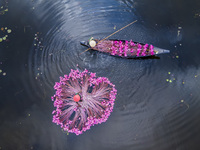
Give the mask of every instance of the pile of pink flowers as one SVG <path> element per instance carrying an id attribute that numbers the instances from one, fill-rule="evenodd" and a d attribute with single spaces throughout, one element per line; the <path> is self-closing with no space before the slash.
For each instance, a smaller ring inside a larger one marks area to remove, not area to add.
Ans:
<path id="1" fill-rule="evenodd" d="M 92 73 L 87 70 L 81 72 L 77 70 L 71 70 L 70 74 L 60 78 L 60 82 L 56 82 L 54 88 L 56 92 L 52 99 L 54 102 L 54 106 L 57 109 L 52 112 L 53 116 L 53 122 L 60 126 L 66 131 L 74 133 L 77 135 L 82 134 L 82 132 L 88 130 L 92 125 L 99 124 L 106 121 L 112 112 L 117 92 L 114 85 L 105 77 L 96 77 L 96 73 Z"/>
<path id="2" fill-rule="evenodd" d="M 99 42 L 95 47 L 95 49 L 100 51 L 110 53 L 111 55 L 115 55 L 123 57 L 133 57 L 150 56 L 155 54 L 153 45 L 144 44 L 136 43 L 131 40 L 132 41 L 119 41 L 106 40 Z"/>

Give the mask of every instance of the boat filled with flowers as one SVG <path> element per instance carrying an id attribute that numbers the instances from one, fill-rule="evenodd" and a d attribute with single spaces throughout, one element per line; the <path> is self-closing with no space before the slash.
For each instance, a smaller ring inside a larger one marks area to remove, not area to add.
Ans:
<path id="1" fill-rule="evenodd" d="M 131 40 L 129 41 L 125 40 L 121 40 L 103 39 L 104 40 L 94 39 L 93 37 L 88 40 L 90 41 L 81 41 L 80 43 L 83 45 L 88 47 L 89 48 L 100 52 L 107 53 L 114 56 L 119 56 L 125 58 L 130 58 L 145 57 L 152 56 L 160 54 L 169 53 L 170 51 L 168 50 L 156 47 L 150 44 L 145 44 L 137 42 L 135 42 Z"/>

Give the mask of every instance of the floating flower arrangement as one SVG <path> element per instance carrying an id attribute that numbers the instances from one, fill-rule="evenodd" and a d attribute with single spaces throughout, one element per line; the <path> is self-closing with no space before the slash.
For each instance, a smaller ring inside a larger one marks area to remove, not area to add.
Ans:
<path id="1" fill-rule="evenodd" d="M 56 82 L 54 88 L 56 92 L 52 99 L 54 102 L 54 106 L 57 109 L 52 112 L 53 116 L 53 122 L 62 127 L 65 131 L 77 134 L 78 135 L 85 131 L 90 129 L 90 127 L 96 124 L 100 124 L 106 121 L 112 112 L 117 92 L 114 85 L 105 77 L 96 77 L 96 74 L 84 69 L 83 73 L 78 70 L 71 70 L 71 72 L 63 77 L 60 77 L 60 82 Z"/>

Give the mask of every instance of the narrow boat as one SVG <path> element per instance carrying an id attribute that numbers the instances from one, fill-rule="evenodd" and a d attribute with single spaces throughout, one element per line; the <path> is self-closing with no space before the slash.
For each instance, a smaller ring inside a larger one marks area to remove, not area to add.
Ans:
<path id="1" fill-rule="evenodd" d="M 88 40 L 90 41 L 80 41 L 81 45 L 87 46 L 90 49 L 92 49 L 100 52 L 107 53 L 114 56 L 119 56 L 123 58 L 130 58 L 145 57 L 157 55 L 167 53 L 171 52 L 170 51 L 165 49 L 159 48 L 149 44 L 145 44 L 137 42 L 124 40 L 105 39 L 102 40 L 96 39 L 93 38 L 93 37 Z"/>

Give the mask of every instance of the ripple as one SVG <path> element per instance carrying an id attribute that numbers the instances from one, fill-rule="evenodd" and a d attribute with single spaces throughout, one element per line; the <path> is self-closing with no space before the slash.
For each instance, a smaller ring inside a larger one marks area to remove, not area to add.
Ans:
<path id="1" fill-rule="evenodd" d="M 97 37 L 107 36 L 109 32 L 110 26 L 109 19 L 105 19 L 107 14 L 114 11 L 124 12 L 124 10 L 117 6 L 116 3 L 110 4 L 98 2 L 99 5 L 95 4 L 90 1 L 81 2 L 73 1 L 75 2 L 68 1 L 64 1 L 52 3 L 51 1 L 47 3 L 43 1 L 39 1 L 34 5 L 39 10 L 34 12 L 40 21 L 41 19 L 41 29 L 44 26 L 49 30 L 43 30 L 43 32 L 40 36 L 42 40 L 43 49 L 41 51 L 36 47 L 32 52 L 30 58 L 34 60 L 30 62 L 34 64 L 36 71 L 39 67 L 42 74 L 40 77 L 45 81 L 44 84 L 48 85 L 49 90 L 53 85 L 56 79 L 64 74 L 68 73 L 71 68 L 77 69 L 77 63 L 80 69 L 89 68 L 99 68 L 99 70 L 106 68 L 108 68 L 111 64 L 115 62 L 115 58 L 111 58 L 106 55 L 102 54 L 92 51 L 86 52 L 82 54 L 81 53 L 87 47 L 82 47 L 79 42 L 79 41 L 88 39 L 92 36 Z M 107 24 L 108 29 L 104 28 Z M 98 18 L 94 17 L 98 14 Z M 112 14 L 110 18 L 115 14 Z M 47 28 L 45 24 L 48 24 Z"/>
<path id="2" fill-rule="evenodd" d="M 105 0 L 96 2 L 87 0 L 83 2 L 73 1 L 52 1 L 46 2 L 41 0 L 34 3 L 37 10 L 34 13 L 35 17 L 40 21 L 38 37 L 38 41 L 33 39 L 33 45 L 30 51 L 29 58 L 29 76 L 33 90 L 39 98 L 41 93 L 46 93 L 46 99 L 50 100 L 53 90 L 54 83 L 59 80 L 59 77 L 69 73 L 71 69 L 77 69 L 82 70 L 86 68 L 90 71 L 97 72 L 98 76 L 107 76 L 111 82 L 115 84 L 118 91 L 117 99 L 115 103 L 114 111 L 106 123 L 100 125 L 93 128 L 89 131 L 78 137 L 71 135 L 65 139 L 71 148 L 84 149 L 88 149 L 86 145 L 90 145 L 89 149 L 99 146 L 106 145 L 105 148 L 119 149 L 123 147 L 128 149 L 133 147 L 137 149 L 155 149 L 158 147 L 165 149 L 174 144 L 173 132 L 179 131 L 175 138 L 179 138 L 181 142 L 193 135 L 185 133 L 199 122 L 190 125 L 188 123 L 198 116 L 187 118 L 186 115 L 190 116 L 190 109 L 186 110 L 186 105 L 180 106 L 180 100 L 184 98 L 186 103 L 196 110 L 199 104 L 195 99 L 195 95 L 190 102 L 186 98 L 188 97 L 183 92 L 187 94 L 193 91 L 196 96 L 198 92 L 192 88 L 192 84 L 198 87 L 190 76 L 191 71 L 195 73 L 199 69 L 189 70 L 185 69 L 189 74 L 184 78 L 185 73 L 178 69 L 179 65 L 178 61 L 173 59 L 171 54 L 161 56 L 160 59 L 123 59 L 111 56 L 91 50 L 81 54 L 87 48 L 80 45 L 79 41 L 83 40 L 87 40 L 92 36 L 98 38 L 103 38 L 136 19 L 138 17 L 134 14 L 135 9 L 132 5 L 133 1 L 110 1 L 109 3 Z M 126 39 L 131 39 L 142 42 L 158 44 L 159 46 L 173 47 L 168 44 L 173 44 L 181 40 L 168 38 L 166 42 L 165 34 L 168 30 L 164 27 L 156 27 L 140 20 L 137 23 L 116 35 L 111 38 Z M 167 74 L 168 71 L 172 72 L 177 75 L 177 80 L 171 84 L 166 82 Z M 184 87 L 181 83 L 183 79 L 192 82 Z M 176 32 L 176 28 L 172 27 L 174 36 Z M 141 5 L 134 3 L 135 6 L 141 7 Z M 181 139 L 180 135 L 187 134 Z M 176 48 L 171 50 L 176 53 Z M 167 34 L 167 38 L 171 36 L 171 34 Z M 165 142 L 169 140 L 169 146 Z M 29 93 L 33 92 L 29 88 Z M 55 139 L 55 142 L 60 139 Z"/>

